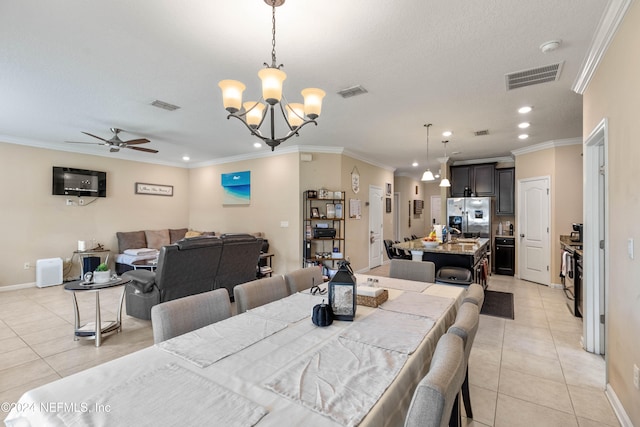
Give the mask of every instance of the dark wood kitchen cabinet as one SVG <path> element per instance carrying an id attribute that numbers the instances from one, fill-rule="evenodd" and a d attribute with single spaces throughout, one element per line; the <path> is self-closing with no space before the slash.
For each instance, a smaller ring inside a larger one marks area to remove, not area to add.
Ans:
<path id="1" fill-rule="evenodd" d="M 494 188 L 495 168 L 495 163 L 484 164 L 457 166 L 452 166 L 450 170 L 451 172 L 451 197 L 465 197 L 464 191 L 467 186 L 476 197 L 495 196 Z"/>
<path id="2" fill-rule="evenodd" d="M 515 175 L 515 168 L 505 168 L 503 169 L 496 169 L 495 173 L 496 177 L 495 180 L 496 186 L 495 190 L 496 196 L 496 215 L 515 215 L 514 197 Z"/>

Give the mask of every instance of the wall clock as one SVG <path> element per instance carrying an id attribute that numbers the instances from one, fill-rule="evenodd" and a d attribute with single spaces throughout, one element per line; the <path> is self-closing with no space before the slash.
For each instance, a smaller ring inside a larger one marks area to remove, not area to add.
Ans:
<path id="1" fill-rule="evenodd" d="M 360 177 L 358 169 L 354 166 L 354 167 L 351 173 L 352 188 L 353 192 L 357 194 L 359 192 L 360 186 Z"/>

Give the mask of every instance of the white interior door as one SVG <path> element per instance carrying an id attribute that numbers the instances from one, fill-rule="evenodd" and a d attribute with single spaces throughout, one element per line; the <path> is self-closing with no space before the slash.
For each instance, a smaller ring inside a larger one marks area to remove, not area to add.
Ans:
<path id="1" fill-rule="evenodd" d="M 522 180 L 518 181 L 518 198 L 519 258 L 519 273 L 521 279 L 543 284 L 548 286 L 550 282 L 550 244 L 549 240 L 550 230 L 549 176 Z"/>
<path id="2" fill-rule="evenodd" d="M 607 346 L 606 327 L 606 320 L 608 309 L 607 304 L 610 262 L 609 257 L 609 220 L 610 216 L 607 190 L 608 184 L 608 125 L 607 120 L 603 119 L 590 134 L 585 142 L 584 148 L 583 217 L 584 226 L 583 243 L 583 304 L 584 346 L 585 350 L 599 354 L 605 354 Z"/>
<path id="3" fill-rule="evenodd" d="M 369 223 L 370 237 L 369 264 L 369 268 L 373 268 L 382 265 L 383 256 L 382 247 L 383 225 L 382 221 L 383 209 L 383 195 L 382 188 L 373 186 L 370 186 L 369 193 Z"/>

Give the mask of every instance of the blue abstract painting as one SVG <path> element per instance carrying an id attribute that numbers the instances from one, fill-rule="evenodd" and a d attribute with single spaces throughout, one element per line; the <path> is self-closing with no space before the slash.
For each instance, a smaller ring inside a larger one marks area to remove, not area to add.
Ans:
<path id="1" fill-rule="evenodd" d="M 250 202 L 250 171 L 240 172 L 221 174 L 221 183 L 224 193 L 223 205 L 248 205 Z"/>

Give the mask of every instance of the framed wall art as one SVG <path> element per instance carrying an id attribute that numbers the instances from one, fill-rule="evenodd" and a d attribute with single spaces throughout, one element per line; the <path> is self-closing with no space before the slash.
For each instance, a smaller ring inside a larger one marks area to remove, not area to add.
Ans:
<path id="1" fill-rule="evenodd" d="M 250 192 L 251 188 L 250 183 L 250 171 L 242 171 L 244 172 L 226 173 L 221 174 L 221 183 L 224 192 L 223 205 L 250 205 Z"/>
<path id="2" fill-rule="evenodd" d="M 169 185 L 164 185 L 144 183 L 135 183 L 135 194 L 155 195 L 162 196 L 173 196 L 173 186 Z"/>

